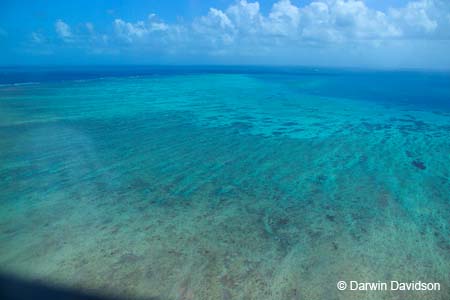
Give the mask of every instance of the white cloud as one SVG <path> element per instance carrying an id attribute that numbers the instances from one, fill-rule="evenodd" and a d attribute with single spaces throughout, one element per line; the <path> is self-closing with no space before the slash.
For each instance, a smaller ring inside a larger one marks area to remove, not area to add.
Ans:
<path id="1" fill-rule="evenodd" d="M 448 20 L 448 14 L 450 11 L 450 1 L 446 0 L 420 0 L 409 2 L 404 8 L 391 9 L 389 12 L 393 20 L 401 25 L 406 35 L 418 38 L 427 37 L 449 38 L 450 34 L 450 23 Z"/>
<path id="2" fill-rule="evenodd" d="M 301 18 L 302 18 L 300 9 L 294 5 L 288 0 L 281 0 L 273 5 L 273 7 L 269 15 L 268 20 L 265 25 L 265 29 L 270 32 L 287 36 L 297 35 L 299 31 L 299 27 Z"/>
<path id="3" fill-rule="evenodd" d="M 159 20 L 155 14 L 150 14 L 147 21 L 138 21 L 134 23 L 128 22 L 121 19 L 115 19 L 114 24 L 115 31 L 120 38 L 128 42 L 138 41 L 142 41 L 147 38 L 153 35 L 153 33 L 158 33 L 167 31 L 171 28 L 169 25 Z"/>
<path id="4" fill-rule="evenodd" d="M 235 26 L 229 18 L 223 11 L 213 8 L 211 8 L 206 16 L 203 16 L 194 21 L 192 25 L 193 32 L 196 34 L 195 39 L 200 42 L 198 46 L 208 44 L 212 46 L 224 44 L 225 45 L 229 45 L 233 43 L 233 37 L 235 34 Z"/>
<path id="5" fill-rule="evenodd" d="M 72 37 L 72 33 L 70 27 L 70 26 L 60 19 L 55 22 L 55 30 L 59 37 L 65 41 L 71 41 Z"/>
<path id="6" fill-rule="evenodd" d="M 31 34 L 31 39 L 33 43 L 40 44 L 44 42 L 45 42 L 45 38 L 41 33 L 33 32 Z"/>
<path id="7" fill-rule="evenodd" d="M 220 10 L 214 8 L 210 8 L 208 15 L 200 18 L 202 24 L 208 27 L 213 27 L 217 26 L 223 30 L 229 29 L 234 30 L 235 27 L 229 18 L 225 13 Z"/>
<path id="8" fill-rule="evenodd" d="M 366 42 L 379 45 L 383 41 L 417 39 L 450 38 L 450 3 L 445 0 L 413 0 L 403 7 L 389 9 L 385 12 L 369 8 L 362 0 L 315 0 L 305 6 L 298 6 L 289 0 L 277 0 L 267 14 L 262 14 L 258 1 L 238 0 L 224 10 L 211 7 L 206 15 L 197 17 L 192 23 L 165 23 L 154 14 L 150 14 L 146 20 L 128 21 L 118 18 L 113 21 L 115 36 L 118 41 L 130 43 L 158 43 L 166 46 L 171 42 L 194 46 L 201 49 L 218 50 L 232 49 L 236 53 L 240 48 L 261 46 L 261 49 L 273 47 L 322 46 L 326 47 L 332 44 L 342 44 Z M 59 19 L 55 24 L 57 34 L 65 41 L 73 40 L 74 36 L 69 25 Z M 88 22 L 84 24 L 89 33 L 94 34 L 94 25 Z"/>
<path id="9" fill-rule="evenodd" d="M 302 24 L 302 37 L 308 40 L 312 40 L 332 43 L 354 41 L 399 38 L 402 34 L 401 30 L 389 18 L 384 12 L 369 9 L 362 1 L 350 1 L 337 0 L 333 1 L 326 1 L 314 2 L 301 9 L 302 16 L 304 16 Z"/>
<path id="10" fill-rule="evenodd" d="M 296 57 L 298 53 L 320 53 L 324 56 L 332 52 L 335 57 L 340 52 L 344 55 L 356 52 L 360 55 L 370 48 L 377 49 L 386 48 L 404 50 L 415 41 L 450 41 L 450 0 L 412 0 L 402 7 L 391 8 L 385 11 L 376 10 L 368 6 L 361 0 L 313 0 L 307 4 L 297 5 L 298 1 L 288 0 L 276 0 L 267 13 L 262 13 L 259 2 L 250 0 L 236 0 L 225 9 L 210 8 L 206 14 L 195 18 L 192 22 L 178 21 L 167 23 L 159 19 L 156 14 L 149 14 L 146 20 L 126 20 L 118 17 L 113 21 L 113 34 L 107 29 L 100 30 L 91 23 L 85 23 L 81 26 L 71 27 L 60 19 L 56 21 L 55 28 L 59 37 L 65 41 L 70 41 L 71 45 L 80 44 L 88 44 L 95 48 L 115 47 L 116 51 L 142 53 L 149 51 L 163 55 L 196 55 L 200 57 L 214 56 L 245 57 Z M 32 38 L 37 41 L 39 36 Z"/>
<path id="11" fill-rule="evenodd" d="M 260 12 L 260 7 L 258 2 L 249 3 L 245 0 L 241 0 L 235 4 L 230 6 L 226 11 L 226 15 L 232 20 L 238 30 L 246 34 L 251 33 L 256 33 L 260 29 L 262 22 L 263 17 Z"/>
<path id="12" fill-rule="evenodd" d="M 137 38 L 140 38 L 149 32 L 145 26 L 144 22 L 140 21 L 139 21 L 135 23 L 126 22 L 121 19 L 115 19 L 114 24 L 115 30 L 118 36 L 130 42 Z"/>
<path id="13" fill-rule="evenodd" d="M 156 14 L 153 13 L 148 16 L 149 29 L 151 32 L 160 31 L 165 31 L 169 29 L 169 25 L 159 20 Z"/>
<path id="14" fill-rule="evenodd" d="M 422 0 L 410 2 L 404 7 L 393 9 L 385 12 L 369 8 L 362 0 L 316 0 L 305 6 L 296 6 L 289 0 L 280 0 L 275 2 L 267 15 L 262 13 L 258 2 L 249 2 L 245 0 L 241 0 L 236 2 L 224 11 L 212 8 L 206 16 L 199 17 L 194 23 L 193 28 L 197 35 L 204 35 L 201 40 L 211 40 L 216 47 L 230 47 L 235 50 L 236 46 L 242 47 L 246 45 L 254 47 L 258 44 L 262 47 L 276 46 L 291 47 L 306 45 L 325 46 L 331 44 L 366 43 L 379 46 L 382 41 L 417 39 L 450 38 L 450 25 L 448 18 L 450 7 L 450 3 L 443 0 Z"/>

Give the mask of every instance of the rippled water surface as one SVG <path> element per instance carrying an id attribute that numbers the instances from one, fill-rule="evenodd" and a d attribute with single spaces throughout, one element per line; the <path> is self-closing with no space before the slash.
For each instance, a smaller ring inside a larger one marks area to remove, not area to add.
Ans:
<path id="1" fill-rule="evenodd" d="M 98 294 L 159 299 L 404 299 L 450 299 L 450 74 L 417 72 L 374 72 L 355 70 L 209 68 L 183 69 L 137 69 L 80 73 L 5 70 L 1 75 L 0 104 L 0 273 Z M 379 281 L 424 281 L 441 283 L 441 292 L 340 292 L 335 288 L 338 280 Z"/>

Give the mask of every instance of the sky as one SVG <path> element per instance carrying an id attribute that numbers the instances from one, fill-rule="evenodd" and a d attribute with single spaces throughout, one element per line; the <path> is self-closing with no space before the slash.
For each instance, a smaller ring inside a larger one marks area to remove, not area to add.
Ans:
<path id="1" fill-rule="evenodd" d="M 259 0 L 174 0 L 170 1 L 148 0 L 89 0 L 67 1 L 45 0 L 0 0 L 0 65 L 55 64 L 59 65 L 122 64 L 195 65 L 295 65 L 393 68 L 450 69 L 450 0 Z"/>

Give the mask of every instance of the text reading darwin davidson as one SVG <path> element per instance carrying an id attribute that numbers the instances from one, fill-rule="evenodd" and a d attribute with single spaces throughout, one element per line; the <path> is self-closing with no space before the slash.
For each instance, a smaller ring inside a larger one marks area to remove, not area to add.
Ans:
<path id="1" fill-rule="evenodd" d="M 383 282 L 379 281 L 375 282 L 341 281 L 337 282 L 337 288 L 340 290 L 363 291 L 420 291 L 440 291 L 441 289 L 440 283 L 434 282 L 435 283 L 428 282 L 415 281 L 409 282 L 401 282 L 397 281 Z"/>

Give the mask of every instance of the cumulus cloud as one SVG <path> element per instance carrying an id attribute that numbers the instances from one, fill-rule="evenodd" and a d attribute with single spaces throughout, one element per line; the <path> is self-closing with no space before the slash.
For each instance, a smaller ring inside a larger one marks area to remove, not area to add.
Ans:
<path id="1" fill-rule="evenodd" d="M 118 37 L 128 42 L 138 41 L 142 41 L 146 38 L 152 37 L 152 34 L 169 30 L 169 25 L 159 20 L 155 14 L 149 14 L 147 21 L 138 21 L 134 23 L 128 22 L 121 19 L 114 19 L 114 28 L 116 33 Z"/>
<path id="2" fill-rule="evenodd" d="M 386 13 L 370 9 L 361 1 L 328 0 L 316 1 L 302 7 L 294 5 L 290 0 L 280 0 L 274 3 L 269 13 L 265 15 L 261 12 L 259 3 L 239 0 L 225 10 L 211 8 L 207 15 L 197 18 L 192 25 L 192 33 L 198 46 L 215 53 L 219 50 L 224 54 L 228 48 L 233 54 L 237 52 L 246 53 L 254 53 L 256 48 L 261 52 L 268 52 L 290 48 L 312 46 L 328 46 L 332 44 L 340 44 L 398 38 L 402 37 L 402 31 L 390 18 Z"/>
<path id="3" fill-rule="evenodd" d="M 70 41 L 72 38 L 72 34 L 70 26 L 66 23 L 60 19 L 55 22 L 55 29 L 58 36 L 65 41 Z"/>
<path id="4" fill-rule="evenodd" d="M 436 14 L 432 11 L 435 10 L 435 5 L 432 1 L 422 0 L 408 3 L 406 7 L 399 9 L 391 9 L 390 13 L 394 20 L 398 22 L 402 27 L 408 30 L 418 31 L 420 32 L 431 33 L 435 31 L 438 25 L 436 18 L 435 20 Z"/>
<path id="5" fill-rule="evenodd" d="M 303 20 L 301 27 L 301 39 L 331 43 L 339 43 L 352 41 L 371 40 L 399 38 L 402 34 L 400 28 L 390 20 L 389 16 L 383 12 L 370 9 L 361 1 L 350 1 L 336 0 L 338 1 L 314 2 L 301 9 Z"/>
<path id="6" fill-rule="evenodd" d="M 217 10 L 205 17 L 201 17 L 204 25 L 213 24 L 219 15 L 221 20 L 227 20 L 227 27 L 236 29 L 232 31 L 232 40 L 236 40 L 251 37 L 267 40 L 268 36 L 280 36 L 289 37 L 289 43 L 293 40 L 298 43 L 312 41 L 316 41 L 328 43 L 339 43 L 352 41 L 407 37 L 403 29 L 404 25 L 423 27 L 427 29 L 425 33 L 430 33 L 437 25 L 436 21 L 431 20 L 427 13 L 428 5 L 421 2 L 411 3 L 402 10 L 392 10 L 389 14 L 368 8 L 363 1 L 349 0 L 329 0 L 315 1 L 303 7 L 298 7 L 288 0 L 281 0 L 275 3 L 267 17 L 261 13 L 258 2 L 249 2 L 241 0 L 224 11 Z M 219 36 L 223 26 L 213 28 Z M 401 17 L 405 19 L 404 24 L 400 21 Z M 204 33 L 209 31 L 203 29 Z"/>
<path id="7" fill-rule="evenodd" d="M 342 49 L 357 46 L 378 47 L 385 45 L 395 46 L 408 41 L 422 40 L 427 41 L 450 39 L 450 24 L 449 20 L 450 2 L 445 0 L 422 0 L 412 1 L 403 7 L 393 8 L 383 11 L 373 9 L 367 6 L 364 1 L 356 0 L 315 0 L 306 5 L 298 6 L 289 0 L 280 0 L 274 3 L 267 15 L 262 13 L 258 2 L 252 2 L 245 0 L 239 0 L 224 10 L 212 8 L 206 16 L 199 17 L 194 21 L 193 32 L 197 34 L 195 40 L 204 42 L 199 44 L 212 53 L 220 49 L 220 53 L 226 53 L 227 49 L 234 55 L 238 52 L 243 53 L 267 52 L 276 55 L 288 50 L 303 49 L 311 46 L 324 49 L 329 48 Z"/>
<path id="8" fill-rule="evenodd" d="M 190 22 L 178 21 L 170 23 L 165 22 L 152 13 L 145 20 L 128 20 L 117 17 L 112 24 L 112 29 L 103 29 L 107 34 L 100 31 L 90 22 L 72 28 L 62 20 L 56 20 L 55 29 L 58 37 L 67 42 L 85 44 L 87 39 L 93 48 L 115 47 L 116 51 L 151 51 L 166 55 L 228 56 L 232 57 L 247 56 L 255 56 L 278 57 L 306 53 L 312 49 L 316 53 L 333 53 L 340 52 L 345 55 L 362 49 L 388 47 L 402 51 L 408 48 L 408 41 L 437 41 L 450 41 L 450 0 L 412 0 L 402 7 L 395 7 L 383 11 L 370 8 L 363 0 L 315 0 L 303 5 L 299 5 L 290 0 L 276 0 L 266 14 L 262 12 L 259 2 L 250 0 L 236 0 L 223 10 L 212 6 L 205 15 L 196 17 Z M 80 34 L 80 27 L 86 34 Z M 40 36 L 33 36 L 37 42 Z"/>
<path id="9" fill-rule="evenodd" d="M 301 17 L 301 9 L 295 6 L 288 0 L 281 0 L 273 5 L 273 7 L 268 17 L 268 24 L 265 29 L 276 34 L 280 34 L 286 36 L 297 36 L 299 32 Z"/>
<path id="10" fill-rule="evenodd" d="M 233 22 L 240 33 L 245 35 L 250 34 L 254 34 L 259 32 L 263 21 L 263 17 L 260 12 L 260 6 L 258 2 L 247 2 L 246 0 L 242 0 L 231 6 L 226 10 L 226 14 Z"/>
<path id="11" fill-rule="evenodd" d="M 255 45 L 259 43 L 263 45 L 277 44 L 282 45 L 301 45 L 320 44 L 324 45 L 365 41 L 418 39 L 450 38 L 450 3 L 444 0 L 419 0 L 409 2 L 406 6 L 398 8 L 392 8 L 385 12 L 369 8 L 363 0 L 315 0 L 305 6 L 297 6 L 289 0 L 275 1 L 267 15 L 262 14 L 258 1 L 237 0 L 226 9 L 210 8 L 206 15 L 195 18 L 192 23 L 166 23 L 158 18 L 156 14 L 150 14 L 146 20 L 128 21 L 117 17 L 113 23 L 114 32 L 117 39 L 128 43 L 161 40 L 177 42 L 176 37 L 194 43 L 198 46 L 234 47 L 249 44 Z M 57 20 L 55 24 L 56 31 L 59 37 L 65 40 L 69 40 L 74 37 L 70 26 L 61 20 Z M 90 33 L 94 34 L 94 25 L 88 22 L 84 25 Z"/>
<path id="12" fill-rule="evenodd" d="M 217 45 L 220 46 L 221 44 L 228 45 L 232 44 L 234 41 L 233 37 L 235 34 L 236 29 L 235 26 L 228 16 L 223 12 L 215 8 L 211 8 L 206 16 L 203 16 L 194 21 L 192 25 L 192 32 L 197 35 L 196 39 L 199 41 L 201 40 L 208 39 L 202 44 L 208 43 L 213 46 Z"/>
<path id="13" fill-rule="evenodd" d="M 424 37 L 442 39 L 449 39 L 450 35 L 450 21 L 448 17 L 450 12 L 450 1 L 446 0 L 422 0 L 410 2 L 404 7 L 395 9 L 391 9 L 389 12 L 394 22 L 396 22 L 402 29 L 405 35 L 409 37 L 419 38 L 419 39 Z"/>
<path id="14" fill-rule="evenodd" d="M 45 37 L 40 33 L 36 32 L 32 32 L 31 35 L 31 41 L 34 43 L 39 44 L 43 44 L 41 43 L 45 42 Z"/>

